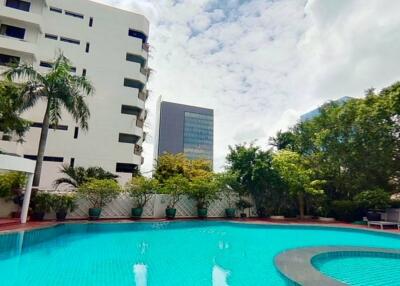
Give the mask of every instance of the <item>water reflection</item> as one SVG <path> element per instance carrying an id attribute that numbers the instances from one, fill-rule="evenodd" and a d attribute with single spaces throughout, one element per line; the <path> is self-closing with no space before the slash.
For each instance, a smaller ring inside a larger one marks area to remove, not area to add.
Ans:
<path id="1" fill-rule="evenodd" d="M 228 281 L 228 277 L 230 273 L 230 272 L 217 265 L 215 265 L 213 266 L 212 275 L 212 286 L 229 286 Z"/>
<path id="2" fill-rule="evenodd" d="M 147 286 L 147 275 L 148 271 L 147 269 L 147 265 L 143 264 L 136 264 L 133 266 L 133 270 L 135 279 L 135 285 L 138 286 Z"/>

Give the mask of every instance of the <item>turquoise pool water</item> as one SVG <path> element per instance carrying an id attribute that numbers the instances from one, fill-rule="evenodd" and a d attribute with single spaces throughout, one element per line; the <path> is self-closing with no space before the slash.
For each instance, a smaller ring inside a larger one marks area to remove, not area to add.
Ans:
<path id="1" fill-rule="evenodd" d="M 286 283 L 275 268 L 273 260 L 276 254 L 285 250 L 300 247 L 338 245 L 400 248 L 400 236 L 334 228 L 313 227 L 252 225 L 223 222 L 194 222 L 136 223 L 66 224 L 51 228 L 29 232 L 0 235 L 0 285 L 15 286 L 25 285 L 34 286 L 66 285 L 89 286 L 134 285 L 138 286 L 209 285 L 215 286 L 264 285 L 280 286 Z M 361 264 L 365 261 L 359 260 Z"/>
<path id="2" fill-rule="evenodd" d="M 328 255 L 313 259 L 313 265 L 324 274 L 349 285 L 379 285 L 383 286 L 392 285 L 400 285 L 400 255 L 388 255 L 369 253 L 362 253 L 356 254 L 348 254 L 341 257 L 332 257 Z"/>

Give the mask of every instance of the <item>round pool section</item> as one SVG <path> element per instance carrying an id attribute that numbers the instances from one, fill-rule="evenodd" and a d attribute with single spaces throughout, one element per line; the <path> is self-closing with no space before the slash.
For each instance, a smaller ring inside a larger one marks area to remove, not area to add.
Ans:
<path id="1" fill-rule="evenodd" d="M 189 285 L 198 286 L 211 285 L 216 286 L 263 285 L 286 286 L 288 281 L 283 277 L 275 266 L 274 259 L 277 254 L 293 248 L 332 245 L 378 247 L 400 249 L 400 236 L 395 234 L 381 234 L 376 232 L 338 228 L 309 226 L 257 225 L 223 222 L 204 222 L 194 221 L 190 222 L 67 224 L 39 230 L 0 235 L 0 269 L 1 285 L 19 286 L 24 285 L 36 286 L 51 285 L 64 286 L 81 285 L 90 286 L 117 285 L 156 286 Z"/>
<path id="2" fill-rule="evenodd" d="M 345 284 L 350 285 L 400 285 L 400 251 L 396 253 L 371 252 L 367 250 L 363 251 L 357 251 L 325 253 L 314 257 L 312 263 L 321 273 Z"/>

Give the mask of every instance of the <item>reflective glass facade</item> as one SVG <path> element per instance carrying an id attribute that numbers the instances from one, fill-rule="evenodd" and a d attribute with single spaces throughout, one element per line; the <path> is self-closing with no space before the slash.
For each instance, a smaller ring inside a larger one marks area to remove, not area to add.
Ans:
<path id="1" fill-rule="evenodd" d="M 202 114 L 189 112 L 185 112 L 184 131 L 184 152 L 186 156 L 190 159 L 194 159 L 198 158 L 210 160 L 212 161 L 213 157 L 213 116 L 209 115 Z"/>

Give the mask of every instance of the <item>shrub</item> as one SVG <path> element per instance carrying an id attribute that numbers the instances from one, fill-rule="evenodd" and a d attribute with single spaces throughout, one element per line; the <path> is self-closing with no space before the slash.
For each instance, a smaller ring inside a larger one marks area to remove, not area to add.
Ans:
<path id="1" fill-rule="evenodd" d="M 187 178 L 186 178 L 182 175 L 177 175 L 170 177 L 167 179 L 161 184 L 159 189 L 162 194 L 166 194 L 170 196 L 170 200 L 169 200 L 167 208 L 174 208 L 184 194 L 187 193 L 189 186 L 189 182 Z"/>
<path id="2" fill-rule="evenodd" d="M 76 198 L 76 193 L 72 192 L 67 192 L 69 193 L 52 193 L 51 196 L 51 207 L 56 213 L 59 212 L 64 212 L 73 211 L 76 207 L 76 202 L 77 196 Z"/>
<path id="3" fill-rule="evenodd" d="M 351 222 L 362 219 L 362 213 L 359 208 L 357 203 L 353 201 L 349 200 L 341 200 L 339 201 L 332 201 L 332 206 L 331 204 L 332 212 L 333 216 L 338 220 L 342 221 Z"/>
<path id="4" fill-rule="evenodd" d="M 20 172 L 5 172 L 7 173 L 0 174 L 0 198 L 8 198 L 6 199 L 13 197 L 15 191 L 24 187 L 26 180 L 26 176 L 24 173 Z"/>
<path id="5" fill-rule="evenodd" d="M 158 181 L 155 179 L 139 176 L 131 179 L 125 186 L 125 190 L 130 196 L 133 200 L 135 208 L 143 208 L 147 203 L 158 187 Z"/>
<path id="6" fill-rule="evenodd" d="M 79 196 L 89 201 L 93 208 L 102 208 L 118 196 L 121 192 L 121 188 L 115 180 L 111 179 L 107 179 L 101 180 L 97 179 L 93 179 L 85 183 L 79 187 L 77 191 Z"/>
<path id="7" fill-rule="evenodd" d="M 35 192 L 32 198 L 31 203 L 31 207 L 33 212 L 35 213 L 48 212 L 51 210 L 52 202 L 52 196 L 50 193 L 38 191 L 39 192 Z"/>
<path id="8" fill-rule="evenodd" d="M 236 206 L 239 210 L 244 211 L 244 210 L 249 208 L 253 206 L 249 201 L 242 198 L 240 198 L 238 202 L 237 201 Z"/>
<path id="9" fill-rule="evenodd" d="M 370 190 L 364 191 L 356 195 L 354 199 L 358 206 L 365 211 L 370 210 L 376 211 L 380 210 L 384 210 L 390 206 L 390 197 L 389 193 L 388 193 L 382 189 L 373 189 L 375 190 Z"/>
<path id="10" fill-rule="evenodd" d="M 211 175 L 212 176 L 201 177 L 197 177 L 192 180 L 189 185 L 189 191 L 188 193 L 189 197 L 195 200 L 199 209 L 207 208 L 211 202 L 219 198 L 218 193 L 219 191 L 218 184 L 215 177 Z"/>

